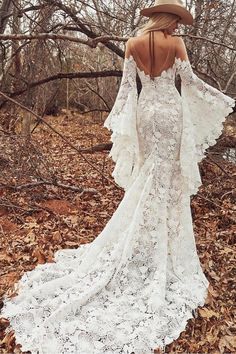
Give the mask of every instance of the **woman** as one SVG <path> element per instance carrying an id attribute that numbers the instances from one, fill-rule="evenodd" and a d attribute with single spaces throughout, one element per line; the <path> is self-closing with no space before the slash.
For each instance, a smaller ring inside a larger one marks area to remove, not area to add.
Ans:
<path id="1" fill-rule="evenodd" d="M 190 204 L 190 195 L 196 193 L 201 182 L 197 163 L 203 158 L 205 149 L 214 142 L 222 128 L 222 122 L 234 105 L 234 100 L 200 80 L 192 71 L 182 39 L 171 35 L 179 23 L 192 24 L 192 17 L 179 0 L 158 0 L 154 7 L 142 10 L 142 14 L 151 17 L 140 36 L 131 39 L 127 42 L 123 76 L 119 92 L 113 109 L 103 125 L 112 130 L 113 147 L 110 154 L 116 163 L 113 175 L 117 183 L 125 189 L 125 195 L 119 206 L 103 230 L 92 243 L 80 246 L 77 250 L 57 250 L 55 257 L 56 263 L 38 265 L 33 271 L 25 273 L 20 282 L 19 296 L 5 301 L 3 315 L 10 319 L 17 340 L 22 346 L 22 350 L 29 350 L 33 353 L 115 354 L 122 353 L 148 354 L 158 347 L 162 348 L 178 337 L 196 308 L 204 304 L 209 283 L 202 270 L 197 253 L 193 232 Z M 181 97 L 175 87 L 174 80 L 176 72 L 180 74 L 182 80 Z M 138 98 L 136 80 L 137 72 L 141 80 L 142 90 Z"/>

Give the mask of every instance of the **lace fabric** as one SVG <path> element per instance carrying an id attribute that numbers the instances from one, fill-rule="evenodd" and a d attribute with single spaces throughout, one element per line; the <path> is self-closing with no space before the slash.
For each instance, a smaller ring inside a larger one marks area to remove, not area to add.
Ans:
<path id="1" fill-rule="evenodd" d="M 104 126 L 113 131 L 111 138 L 113 144 L 109 155 L 114 161 L 116 163 L 112 175 L 117 183 L 118 184 L 125 189 L 127 189 L 136 177 L 138 173 L 139 163 L 138 139 L 136 125 L 137 106 L 138 96 L 136 82 L 136 66 L 134 60 L 130 61 L 125 60 L 124 65 L 122 78 L 119 91 L 114 105 L 109 115 L 104 124 Z"/>
<path id="2" fill-rule="evenodd" d="M 209 85 L 197 77 L 193 72 L 189 61 L 176 60 L 176 72 L 180 74 L 181 80 L 181 89 L 183 112 L 183 130 L 181 144 L 180 162 L 181 160 L 182 173 L 186 178 L 187 187 L 190 195 L 197 193 L 199 187 L 202 183 L 199 173 L 198 164 L 205 156 L 205 150 L 214 144 L 219 136 L 223 128 L 223 123 L 230 112 L 232 112 L 235 105 L 235 100 Z"/>
<path id="3" fill-rule="evenodd" d="M 117 183 L 125 188 L 125 195 L 115 212 L 100 234 L 90 244 L 82 245 L 76 250 L 57 250 L 54 263 L 39 265 L 31 272 L 26 272 L 18 283 L 19 293 L 15 298 L 4 298 L 3 316 L 10 319 L 11 329 L 15 330 L 17 344 L 22 344 L 22 350 L 29 350 L 34 354 L 133 354 L 151 354 L 156 347 L 163 348 L 179 336 L 196 308 L 204 305 L 209 283 L 203 272 L 197 253 L 193 230 L 189 196 L 201 183 L 197 163 L 203 156 L 204 151 L 214 140 L 222 127 L 222 123 L 235 101 L 214 89 L 195 76 L 189 63 L 177 59 L 174 65 L 153 80 L 137 68 L 134 58 L 125 59 L 123 76 L 119 92 L 114 107 L 103 126 L 112 130 L 113 146 L 110 155 L 116 163 L 113 175 Z M 175 89 L 174 80 L 176 72 L 180 74 L 182 81 L 182 97 Z M 142 92 L 137 97 L 136 78 L 137 72 L 142 82 Z"/>
<path id="4" fill-rule="evenodd" d="M 113 146 L 110 155 L 116 163 L 113 176 L 118 184 L 126 190 L 139 173 L 144 148 L 149 149 L 148 143 L 161 137 L 159 130 L 145 126 L 150 138 L 145 137 L 145 141 L 141 142 L 143 134 L 137 131 L 141 128 L 142 122 L 148 125 L 148 118 L 142 119 L 143 114 L 150 116 L 162 118 L 159 112 L 169 111 L 168 121 L 175 118 L 175 112 L 181 112 L 182 121 L 179 157 L 182 170 L 182 174 L 185 178 L 186 187 L 189 195 L 195 194 L 202 183 L 198 168 L 198 164 L 205 156 L 206 149 L 213 145 L 221 133 L 226 116 L 232 111 L 235 104 L 235 100 L 209 85 L 195 75 L 188 60 L 175 59 L 174 65 L 168 69 L 163 71 L 161 75 L 154 78 L 153 83 L 150 76 L 142 71 L 137 67 L 132 55 L 125 59 L 123 76 L 119 92 L 113 109 L 103 125 L 113 131 L 112 136 Z M 141 79 L 143 88 L 139 98 L 137 98 L 136 77 L 137 71 Z M 181 78 L 181 97 L 174 86 L 174 78 L 177 73 Z M 173 137 L 160 147 L 164 152 L 167 145 L 177 139 Z M 130 95 L 136 98 L 132 102 L 132 109 L 128 108 Z M 128 162 L 126 158 L 130 155 L 134 157 Z M 118 150 L 120 159 L 116 156 L 119 156 L 113 152 Z M 169 126 L 164 134 L 171 130 Z M 161 126 L 160 121 L 157 121 L 157 125 Z M 178 127 L 173 127 L 175 133 Z M 122 183 L 118 177 L 122 176 Z M 166 119 L 162 119 L 163 125 Z M 126 139 L 128 131 L 129 139 Z M 141 143 L 143 149 L 139 148 Z M 133 175 L 129 172 L 133 170 Z M 167 150 L 172 148 L 168 146 Z"/>

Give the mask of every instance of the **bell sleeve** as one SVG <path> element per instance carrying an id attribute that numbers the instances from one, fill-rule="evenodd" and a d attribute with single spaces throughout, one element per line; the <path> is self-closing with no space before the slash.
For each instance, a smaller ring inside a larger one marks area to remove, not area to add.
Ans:
<path id="1" fill-rule="evenodd" d="M 113 107 L 110 113 L 104 123 L 105 127 L 112 131 L 111 140 L 113 144 L 109 154 L 115 163 L 115 166 L 112 175 L 116 183 L 123 188 L 127 190 L 137 176 L 139 170 L 138 155 L 139 157 L 138 138 L 136 126 L 136 122 L 137 104 L 138 96 L 136 80 L 136 73 L 137 71 L 136 64 L 132 56 L 124 59 L 123 74 L 119 90 Z"/>
<path id="2" fill-rule="evenodd" d="M 198 164 L 205 156 L 205 152 L 208 147 L 215 144 L 216 140 L 220 135 L 223 128 L 223 123 L 230 112 L 232 112 L 235 105 L 235 100 L 201 80 L 197 75 L 193 73 L 189 60 L 181 60 L 176 58 L 176 73 L 180 75 L 181 79 L 181 91 L 183 115 L 183 125 L 180 152 L 180 161 L 182 172 L 188 187 L 190 195 L 197 193 L 199 187 L 202 183 L 200 174 Z"/>

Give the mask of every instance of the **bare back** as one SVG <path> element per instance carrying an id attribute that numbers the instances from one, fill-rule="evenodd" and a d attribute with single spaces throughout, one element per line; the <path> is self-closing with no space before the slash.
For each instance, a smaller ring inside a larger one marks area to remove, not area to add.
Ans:
<path id="1" fill-rule="evenodd" d="M 177 52 L 177 42 L 176 37 L 169 35 L 166 38 L 162 31 L 153 31 L 153 50 L 155 59 L 153 64 L 151 63 L 152 57 L 150 54 L 150 33 L 144 34 L 137 37 L 131 37 L 127 43 L 126 53 L 126 57 L 132 55 L 137 65 L 140 70 L 144 71 L 144 73 L 150 75 L 152 70 L 153 76 L 159 76 L 165 70 L 173 66 Z M 153 66 L 151 71 L 151 65 Z"/>

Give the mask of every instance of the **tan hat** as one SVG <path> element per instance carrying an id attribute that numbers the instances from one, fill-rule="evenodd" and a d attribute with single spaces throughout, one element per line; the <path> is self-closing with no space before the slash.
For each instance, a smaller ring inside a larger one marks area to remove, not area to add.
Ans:
<path id="1" fill-rule="evenodd" d="M 140 11 L 140 14 L 144 16 L 149 17 L 154 13 L 157 13 L 164 12 L 178 15 L 181 19 L 179 22 L 183 24 L 190 25 L 194 24 L 193 23 L 193 17 L 190 12 L 186 9 L 182 1 L 180 0 L 156 0 L 154 5 L 153 7 L 145 8 Z"/>

